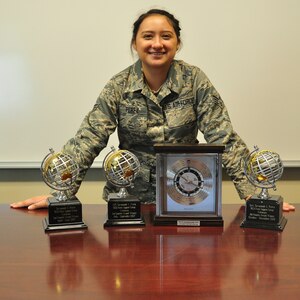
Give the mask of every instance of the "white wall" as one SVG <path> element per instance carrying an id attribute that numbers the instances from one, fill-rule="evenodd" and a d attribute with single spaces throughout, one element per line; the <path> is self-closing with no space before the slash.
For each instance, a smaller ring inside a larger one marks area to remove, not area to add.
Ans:
<path id="1" fill-rule="evenodd" d="M 152 5 L 146 0 L 109 1 L 99 0 L 0 0 L 0 135 L 1 139 L 0 156 L 1 167 L 19 167 L 38 166 L 50 147 L 58 150 L 75 132 L 79 126 L 83 117 L 92 107 L 100 91 L 111 76 L 123 69 L 135 61 L 130 52 L 130 44 L 132 25 L 139 14 L 153 7 L 165 8 L 176 15 L 181 21 L 183 46 L 178 57 L 203 69 L 222 96 L 228 108 L 235 128 L 251 148 L 256 144 L 261 148 L 267 148 L 278 152 L 287 165 L 300 165 L 300 141 L 299 137 L 300 125 L 298 118 L 300 106 L 300 0 L 210 0 L 194 0 L 151 1 Z"/>

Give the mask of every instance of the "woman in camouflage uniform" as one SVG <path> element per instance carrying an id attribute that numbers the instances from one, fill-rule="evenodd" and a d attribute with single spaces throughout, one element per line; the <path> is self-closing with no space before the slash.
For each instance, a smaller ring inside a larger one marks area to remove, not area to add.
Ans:
<path id="1" fill-rule="evenodd" d="M 153 149 L 154 143 L 198 143 L 197 136 L 199 129 L 208 143 L 224 144 L 223 165 L 234 183 L 240 198 L 247 199 L 254 191 L 244 174 L 241 164 L 242 159 L 248 155 L 249 151 L 242 140 L 233 129 L 225 106 L 219 94 L 206 76 L 199 68 L 174 59 L 181 44 L 179 21 L 171 14 L 163 10 L 153 9 L 140 16 L 134 24 L 131 45 L 139 57 L 138 61 L 113 77 L 107 84 L 99 96 L 93 108 L 84 119 L 75 137 L 69 140 L 62 150 L 75 158 L 80 167 L 80 175 L 74 188 L 76 192 L 93 161 L 106 146 L 110 135 L 117 129 L 121 149 L 126 149 L 134 153 L 141 162 L 142 168 L 139 176 L 135 182 L 135 187 L 128 192 L 137 196 L 145 203 L 155 203 L 155 155 Z M 10 206 L 15 207 L 27 206 L 32 209 L 46 206 L 47 195 L 28 199 Z M 113 192 L 115 188 L 108 183 L 105 188 L 103 196 L 105 200 L 108 193 Z M 294 209 L 285 203 L 285 210 Z"/>

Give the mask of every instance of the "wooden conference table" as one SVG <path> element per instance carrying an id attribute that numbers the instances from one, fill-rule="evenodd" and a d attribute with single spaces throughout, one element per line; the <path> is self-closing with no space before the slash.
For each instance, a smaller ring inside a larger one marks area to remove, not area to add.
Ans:
<path id="1" fill-rule="evenodd" d="M 288 222 L 283 232 L 247 228 L 243 229 L 239 226 L 244 216 L 244 207 L 237 205 L 223 205 L 224 228 L 167 227 L 153 226 L 151 222 L 154 212 L 154 206 L 143 206 L 143 212 L 147 225 L 139 228 L 114 228 L 104 229 L 103 224 L 106 219 L 106 205 L 83 205 L 84 219 L 88 226 L 88 230 L 76 232 L 70 231 L 45 234 L 41 223 L 47 214 L 47 210 L 42 210 L 30 212 L 25 209 L 10 209 L 8 205 L 0 205 L 0 236 L 1 240 L 0 257 L 0 296 L 2 300 L 13 299 L 171 299 L 300 299 L 300 220 L 298 211 L 285 214 Z M 296 205 L 299 212 L 300 205 Z"/>

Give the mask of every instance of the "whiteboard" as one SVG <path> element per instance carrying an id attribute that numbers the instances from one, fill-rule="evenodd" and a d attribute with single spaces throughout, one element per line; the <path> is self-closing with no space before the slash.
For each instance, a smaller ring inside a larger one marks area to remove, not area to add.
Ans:
<path id="1" fill-rule="evenodd" d="M 164 8 L 175 14 L 181 22 L 183 46 L 176 58 L 198 66 L 205 72 L 221 95 L 229 111 L 234 128 L 251 148 L 255 145 L 278 152 L 287 165 L 300 165 L 300 124 L 298 115 L 300 110 L 300 0 L 242 0 L 152 1 L 132 0 L 128 1 L 80 0 L 0 0 L 0 168 L 38 167 L 50 147 L 58 150 L 75 134 L 87 112 L 92 108 L 100 91 L 112 76 L 136 61 L 130 50 L 132 24 L 140 14 L 153 7 Z M 96 159 L 96 164 L 100 164 L 109 147 Z M 115 134 L 110 140 L 110 144 L 119 145 Z"/>

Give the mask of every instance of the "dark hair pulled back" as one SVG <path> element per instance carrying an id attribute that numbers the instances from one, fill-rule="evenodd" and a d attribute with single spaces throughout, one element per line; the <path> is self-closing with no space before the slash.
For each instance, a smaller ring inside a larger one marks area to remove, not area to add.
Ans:
<path id="1" fill-rule="evenodd" d="M 133 45 L 136 39 L 137 33 L 139 29 L 142 22 L 148 17 L 152 15 L 161 15 L 167 17 L 173 28 L 175 32 L 179 43 L 181 43 L 180 37 L 180 33 L 181 29 L 179 24 L 179 20 L 176 19 L 173 14 L 161 9 L 152 9 L 148 11 L 139 16 L 139 18 L 134 22 L 133 27 L 132 37 L 131 42 L 131 46 Z"/>

